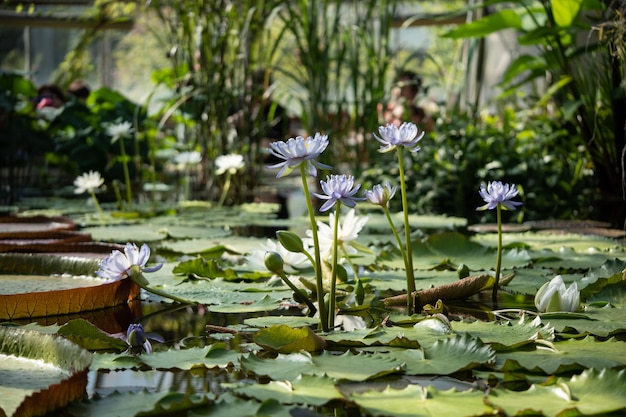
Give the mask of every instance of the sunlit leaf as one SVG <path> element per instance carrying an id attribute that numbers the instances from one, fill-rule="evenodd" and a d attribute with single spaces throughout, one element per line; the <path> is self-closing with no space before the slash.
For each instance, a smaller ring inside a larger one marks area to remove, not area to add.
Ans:
<path id="1" fill-rule="evenodd" d="M 531 343 L 538 339 L 547 340 L 549 341 L 554 340 L 554 329 L 548 324 L 543 324 L 540 322 L 521 319 L 517 321 L 492 322 L 474 321 L 470 323 L 464 322 L 452 322 L 452 328 L 457 333 L 465 333 L 474 337 L 479 338 L 483 342 L 489 344 L 496 350 L 507 349 L 520 346 Z"/>
<path id="2" fill-rule="evenodd" d="M 409 349 L 402 351 L 394 352 L 394 358 L 404 361 L 406 364 L 406 373 L 412 375 L 427 374 L 444 375 L 448 375 L 462 370 L 469 369 L 482 364 L 489 365 L 495 362 L 495 351 L 490 347 L 484 344 L 478 340 L 467 335 L 463 335 L 448 339 L 439 340 L 432 346 L 421 351 L 413 349 Z"/>
<path id="3" fill-rule="evenodd" d="M 265 348 L 282 353 L 298 352 L 302 350 L 311 352 L 321 350 L 326 346 L 326 342 L 321 337 L 317 335 L 308 327 L 293 329 L 286 325 L 278 325 L 262 329 L 254 335 L 254 342 Z"/>
<path id="4" fill-rule="evenodd" d="M 276 325 L 287 325 L 293 328 L 296 328 L 308 326 L 313 326 L 319 323 L 319 318 L 306 317 L 300 316 L 264 316 L 260 317 L 250 318 L 244 320 L 244 324 L 255 327 L 268 327 Z"/>
<path id="5" fill-rule="evenodd" d="M 592 334 L 601 337 L 607 337 L 626 332 L 626 307 L 615 307 L 610 304 L 608 304 L 603 307 L 587 307 L 583 313 L 584 319 L 579 316 L 546 314 L 541 316 L 541 320 L 545 323 L 549 323 L 558 332 L 580 334 Z"/>
<path id="6" fill-rule="evenodd" d="M 188 370 L 197 367 L 213 368 L 216 367 L 224 368 L 230 365 L 237 363 L 242 354 L 234 350 L 228 350 L 222 342 L 201 348 L 194 347 L 180 350 L 172 349 L 165 351 L 160 351 L 145 355 L 141 355 L 139 360 L 146 365 L 153 368 L 163 370 L 169 370 L 173 369 Z"/>
<path id="7" fill-rule="evenodd" d="M 128 346 L 126 342 L 119 337 L 113 337 L 103 332 L 87 320 L 81 319 L 75 319 L 65 324 L 58 330 L 58 334 L 63 336 L 69 340 L 84 348 L 92 351 L 101 350 L 125 350 Z"/>
<path id="8" fill-rule="evenodd" d="M 148 223 L 143 223 L 139 224 L 131 224 L 112 226 L 90 227 L 82 230 L 92 235 L 92 239 L 98 241 L 115 242 L 123 244 L 128 242 L 141 243 L 153 242 L 161 240 L 165 238 L 166 234 L 162 232 L 156 227 L 152 226 Z"/>

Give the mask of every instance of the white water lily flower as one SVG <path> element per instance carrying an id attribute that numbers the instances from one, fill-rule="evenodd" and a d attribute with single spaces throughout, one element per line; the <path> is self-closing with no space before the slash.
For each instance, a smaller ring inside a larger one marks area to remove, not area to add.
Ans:
<path id="1" fill-rule="evenodd" d="M 114 143 L 121 138 L 126 138 L 130 137 L 133 130 L 130 122 L 127 121 L 119 123 L 107 125 L 106 132 L 112 138 L 110 143 Z"/>
<path id="2" fill-rule="evenodd" d="M 350 209 L 343 218 L 343 221 L 338 225 L 337 242 L 339 253 L 354 254 L 358 251 L 349 243 L 355 240 L 362 229 L 369 219 L 369 216 L 356 216 L 356 209 Z M 334 235 L 335 212 L 329 214 L 329 222 L 330 226 L 321 221 L 317 222 L 318 228 L 318 234 L 320 250 L 322 257 L 326 258 L 332 254 Z M 312 238 L 312 231 L 308 230 L 306 233 L 309 238 L 305 240 L 311 246 Z"/>
<path id="3" fill-rule="evenodd" d="M 239 170 L 243 169 L 245 166 L 244 160 L 242 155 L 232 153 L 230 154 L 217 157 L 215 162 L 217 167 L 216 174 L 221 175 L 227 172 L 230 174 L 235 174 Z"/>
<path id="4" fill-rule="evenodd" d="M 535 306 L 539 312 L 554 312 L 558 311 L 575 312 L 578 310 L 580 299 L 580 293 L 577 287 L 577 283 L 573 282 L 569 287 L 566 287 L 561 275 L 556 275 L 551 281 L 544 284 L 538 291 L 535 297 Z"/>
<path id="5" fill-rule="evenodd" d="M 126 243 L 123 254 L 120 250 L 113 250 L 111 254 L 102 261 L 96 273 L 100 277 L 113 280 L 120 280 L 130 276 L 132 267 L 137 266 L 141 272 L 155 272 L 161 268 L 163 264 L 159 264 L 153 267 L 147 268 L 146 265 L 150 257 L 150 248 L 144 243 L 140 249 L 133 243 Z"/>
<path id="6" fill-rule="evenodd" d="M 295 273 L 299 270 L 311 267 L 311 264 L 309 260 L 303 253 L 291 252 L 284 248 L 282 244 L 271 239 L 268 239 L 265 244 L 261 244 L 261 249 L 251 251 L 245 258 L 248 265 L 253 269 L 259 271 L 266 271 L 265 257 L 268 252 L 275 252 L 279 254 L 284 263 L 283 268 L 286 273 Z M 304 249 L 308 251 L 308 247 L 305 243 Z"/>
<path id="7" fill-rule="evenodd" d="M 174 157 L 174 163 L 177 165 L 182 167 L 195 165 L 201 162 L 201 154 L 196 151 L 185 151 L 181 152 Z"/>
<path id="8" fill-rule="evenodd" d="M 89 171 L 77 177 L 74 181 L 74 186 L 76 187 L 74 191 L 75 194 L 81 194 L 85 192 L 92 193 L 101 186 L 105 182 L 101 175 L 98 171 Z"/>

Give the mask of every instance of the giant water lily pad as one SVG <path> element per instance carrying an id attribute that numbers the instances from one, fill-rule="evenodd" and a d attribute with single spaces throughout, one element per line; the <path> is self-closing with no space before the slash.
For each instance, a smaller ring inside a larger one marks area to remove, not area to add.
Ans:
<path id="1" fill-rule="evenodd" d="M 0 254 L 0 320 L 53 316 L 84 312 L 119 305 L 138 297 L 140 289 L 130 280 L 113 281 L 96 278 L 89 275 L 97 270 L 98 260 L 72 257 L 45 256 L 16 254 Z"/>
<path id="2" fill-rule="evenodd" d="M 62 338 L 36 332 L 4 327 L 0 327 L 0 411 L 7 416 L 20 416 L 41 415 L 63 406 L 83 396 L 87 381 L 87 374 L 92 357 L 89 352 Z"/>

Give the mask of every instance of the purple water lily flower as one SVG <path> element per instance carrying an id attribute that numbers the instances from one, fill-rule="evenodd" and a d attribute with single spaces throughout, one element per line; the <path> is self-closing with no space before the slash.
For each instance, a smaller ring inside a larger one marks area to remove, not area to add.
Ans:
<path id="1" fill-rule="evenodd" d="M 380 136 L 374 135 L 374 136 L 382 145 L 378 152 L 386 153 L 391 151 L 399 146 L 405 147 L 412 152 L 416 152 L 420 150 L 420 147 L 416 145 L 423 137 L 425 133 L 424 131 L 418 134 L 418 128 L 414 123 L 406 122 L 399 127 L 394 124 L 389 124 L 379 127 L 379 132 Z"/>
<path id="2" fill-rule="evenodd" d="M 504 208 L 510 210 L 515 210 L 517 206 L 521 206 L 522 202 L 512 201 L 511 199 L 518 195 L 519 192 L 514 184 L 504 184 L 499 181 L 488 182 L 486 188 L 484 184 L 480 188 L 479 193 L 483 199 L 487 204 L 479 207 L 475 210 L 491 210 L 500 205 Z"/>
<path id="3" fill-rule="evenodd" d="M 100 277 L 113 280 L 119 280 L 130 276 L 132 266 L 138 266 L 141 272 L 154 272 L 162 268 L 162 263 L 149 268 L 145 266 L 150 257 L 150 250 L 147 244 L 143 244 L 140 249 L 133 243 L 126 243 L 123 254 L 120 250 L 113 250 L 110 255 L 103 260 L 96 273 Z"/>
<path id="4" fill-rule="evenodd" d="M 396 193 L 397 187 L 392 187 L 388 182 L 383 185 L 378 184 L 373 186 L 372 190 L 366 190 L 365 193 L 366 199 L 371 203 L 382 207 L 386 207 L 388 203 L 393 197 Z"/>
<path id="5" fill-rule="evenodd" d="M 284 161 L 267 167 L 269 169 L 281 168 L 276 177 L 279 178 L 289 174 L 297 167 L 304 163 L 307 174 L 315 177 L 317 174 L 317 168 L 324 169 L 332 168 L 315 160 L 328 146 L 328 136 L 316 133 L 314 137 L 310 136 L 306 138 L 299 136 L 290 139 L 285 142 L 281 141 L 273 142 L 269 144 L 269 153 Z"/>
<path id="6" fill-rule="evenodd" d="M 142 325 L 138 323 L 136 324 L 132 324 L 128 327 L 126 337 L 121 336 L 127 343 L 129 347 L 128 349 L 131 353 L 138 354 L 145 352 L 149 354 L 152 353 L 152 346 L 149 339 L 162 343 L 165 340 L 160 335 L 153 333 L 146 333 Z"/>
<path id="7" fill-rule="evenodd" d="M 360 190 L 361 184 L 354 185 L 354 177 L 350 175 L 349 176 L 341 174 L 343 175 L 333 175 L 327 176 L 327 181 L 319 181 L 324 194 L 312 193 L 317 197 L 321 199 L 327 200 L 320 209 L 321 212 L 327 211 L 335 205 L 337 201 L 339 201 L 349 207 L 355 207 L 357 201 L 361 201 L 365 198 L 358 198 L 353 196 Z"/>

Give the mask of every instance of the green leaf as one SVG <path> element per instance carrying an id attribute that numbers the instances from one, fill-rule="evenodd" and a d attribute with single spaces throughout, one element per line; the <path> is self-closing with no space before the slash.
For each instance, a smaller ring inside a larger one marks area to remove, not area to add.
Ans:
<path id="1" fill-rule="evenodd" d="M 223 343 L 218 343 L 201 348 L 194 347 L 180 350 L 172 349 L 165 351 L 160 351 L 145 355 L 141 355 L 139 360 L 146 365 L 152 368 L 163 370 L 172 370 L 174 369 L 187 370 L 200 367 L 209 368 L 224 368 L 237 363 L 243 354 L 233 350 L 228 350 Z"/>
<path id="2" fill-rule="evenodd" d="M 492 322 L 475 321 L 470 323 L 462 322 L 452 322 L 452 329 L 457 333 L 466 333 L 471 336 L 478 338 L 483 342 L 491 345 L 491 347 L 498 351 L 513 348 L 517 348 L 527 344 L 534 343 L 535 340 L 540 339 L 549 341 L 554 340 L 554 330 L 550 325 L 541 323 L 540 321 L 530 321 L 522 319 L 518 321 Z"/>
<path id="3" fill-rule="evenodd" d="M 551 2 L 554 19 L 558 26 L 563 27 L 567 27 L 571 26 L 574 20 L 578 15 L 580 11 L 585 0 L 552 0 Z"/>
<path id="4" fill-rule="evenodd" d="M 195 259 L 184 261 L 175 266 L 172 272 L 176 274 L 188 275 L 193 274 L 207 278 L 215 278 L 219 277 L 229 281 L 231 281 L 239 279 L 236 272 L 230 268 L 223 270 L 216 259 L 211 259 L 208 260 L 201 257 Z"/>
<path id="5" fill-rule="evenodd" d="M 465 415 L 463 416 L 483 415 L 489 411 L 483 403 L 483 393 L 479 391 L 469 391 L 457 392 L 454 388 L 446 391 L 439 391 L 431 387 L 427 388 L 417 385 L 409 385 L 404 389 L 394 389 L 388 386 L 382 391 L 374 390 L 350 395 L 350 399 L 373 416 L 416 417 L 449 416 Z"/>
<path id="6" fill-rule="evenodd" d="M 85 319 L 74 319 L 65 324 L 58 330 L 58 334 L 63 336 L 69 340 L 84 348 L 92 351 L 101 350 L 111 350 L 122 351 L 128 348 L 128 344 L 119 337 L 113 337 L 105 333 Z"/>
<path id="7" fill-rule="evenodd" d="M 549 375 L 558 373 L 582 370 L 586 368 L 613 368 L 626 366 L 626 353 L 623 342 L 612 338 L 604 342 L 597 342 L 593 337 L 589 336 L 582 340 L 571 339 L 564 342 L 554 343 L 554 350 L 539 347 L 529 350 L 498 353 L 497 362 L 495 368 L 501 370 L 516 370 L 523 369 L 533 372 L 539 372 Z"/>
<path id="8" fill-rule="evenodd" d="M 312 376 L 302 375 L 290 381 L 271 381 L 266 384 L 261 384 L 243 385 L 233 388 L 233 393 L 255 398 L 261 401 L 272 399 L 279 399 L 282 403 L 289 404 L 305 404 L 315 406 L 321 406 L 335 399 L 343 399 L 343 395 L 338 390 L 335 386 L 335 382 L 331 378 L 320 376 Z"/>
<path id="9" fill-rule="evenodd" d="M 321 337 L 317 335 L 308 327 L 297 329 L 293 329 L 286 325 L 278 325 L 269 327 L 261 330 L 254 335 L 254 342 L 265 348 L 282 353 L 288 353 L 302 351 L 300 350 L 311 352 L 321 350 L 326 346 L 326 342 Z"/>
<path id="10" fill-rule="evenodd" d="M 444 34 L 443 37 L 455 39 L 479 37 L 483 37 L 492 33 L 505 29 L 520 29 L 522 26 L 522 19 L 517 11 L 509 9 L 503 9 L 473 22 L 460 25 L 456 28 Z"/>
<path id="11" fill-rule="evenodd" d="M 458 335 L 454 338 L 438 340 L 433 346 L 425 349 L 424 352 L 414 349 L 409 349 L 398 352 L 394 352 L 394 357 L 406 363 L 406 373 L 410 375 L 430 374 L 441 375 L 447 375 L 475 367 L 482 364 L 488 366 L 495 363 L 496 355 L 494 350 L 477 339 L 466 335 Z"/>

